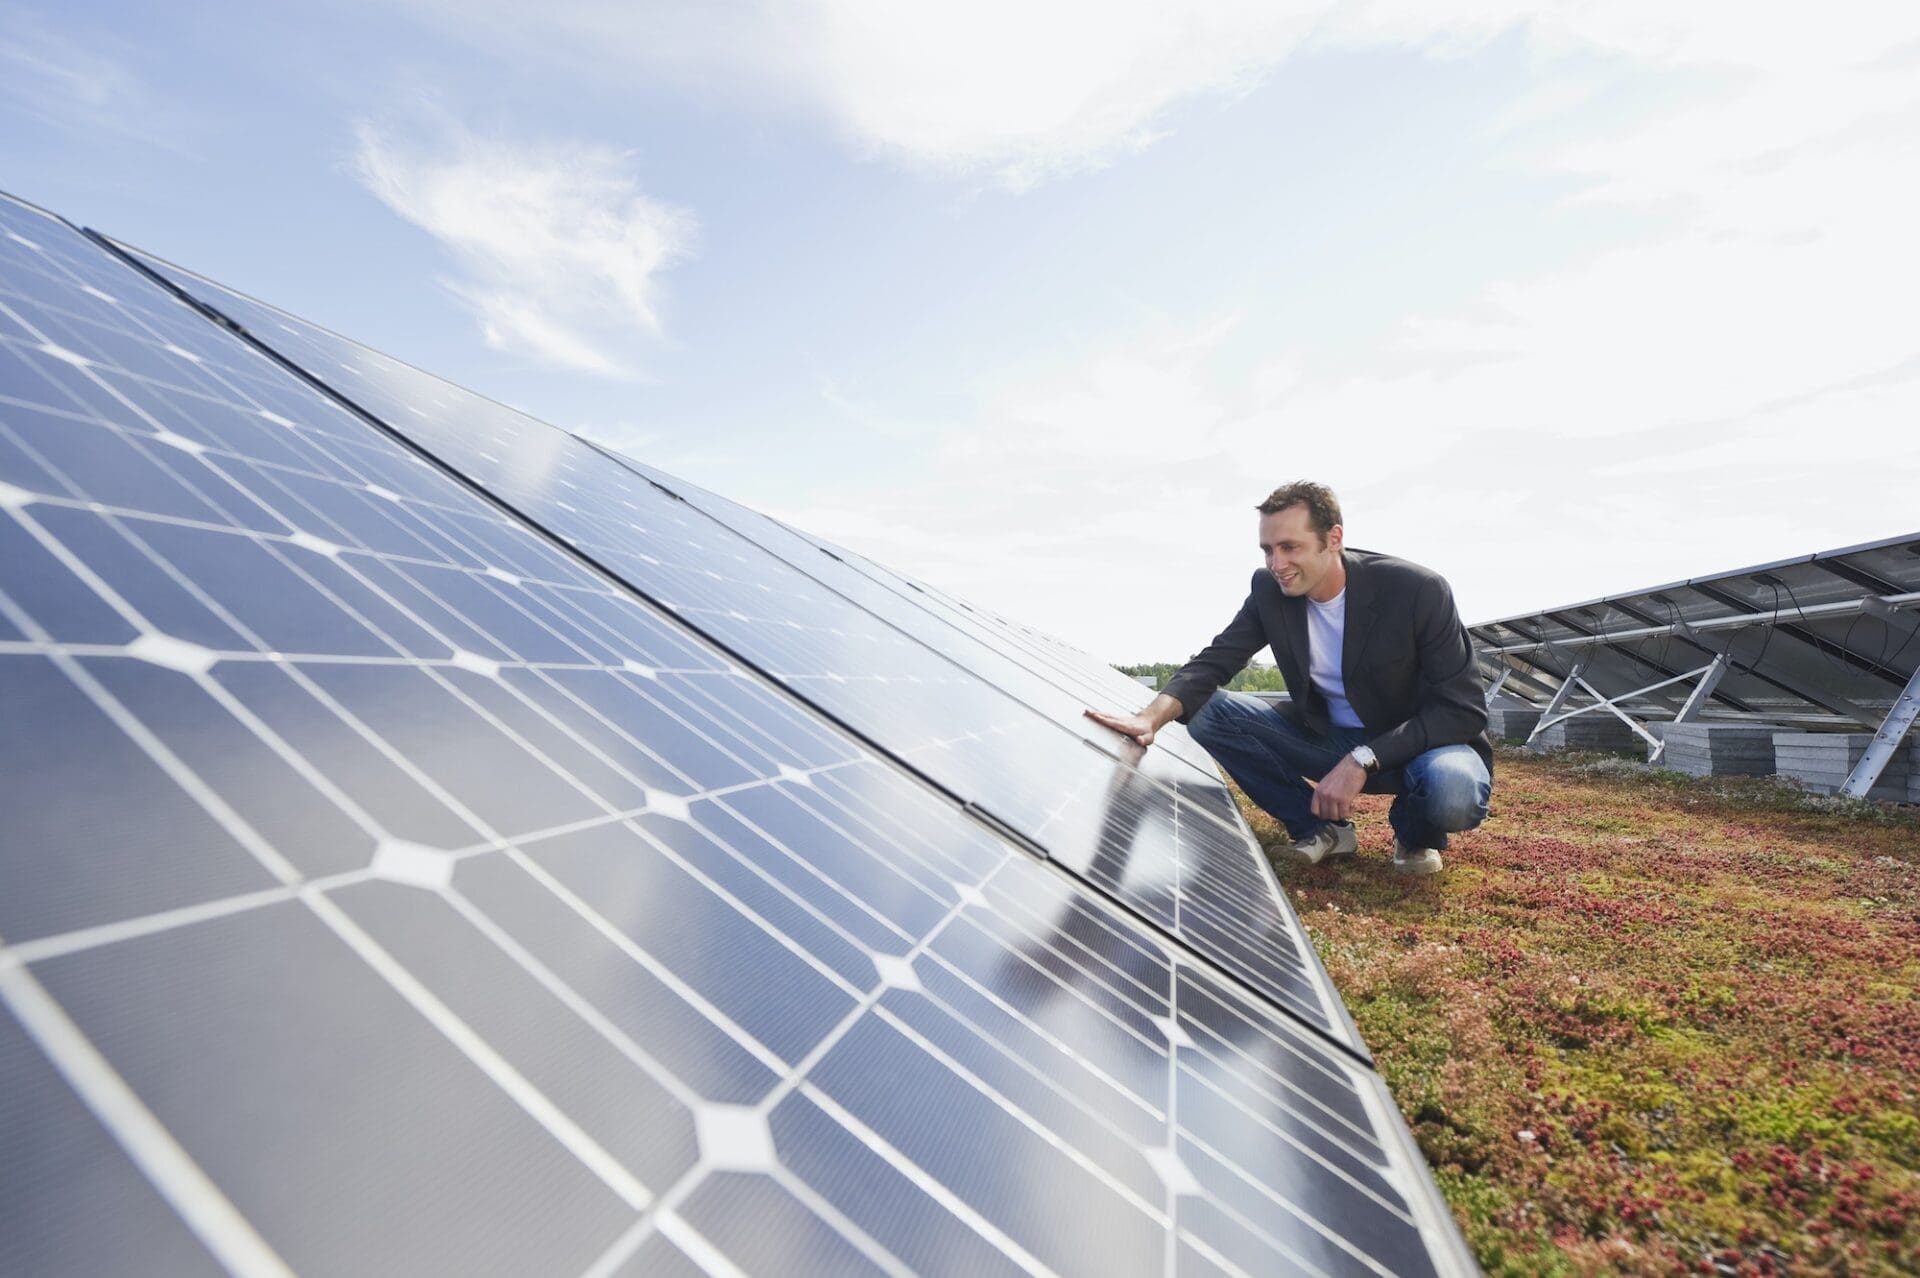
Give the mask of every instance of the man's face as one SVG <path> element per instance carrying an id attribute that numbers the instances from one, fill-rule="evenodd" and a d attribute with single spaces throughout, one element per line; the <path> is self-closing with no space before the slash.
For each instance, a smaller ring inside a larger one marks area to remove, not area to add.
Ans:
<path id="1" fill-rule="evenodd" d="M 1303 505 L 1295 505 L 1260 518 L 1259 540 L 1266 567 L 1287 596 L 1330 597 L 1344 587 L 1344 570 L 1340 556 L 1344 530 L 1336 524 L 1323 539 L 1311 528 L 1309 510 Z"/>

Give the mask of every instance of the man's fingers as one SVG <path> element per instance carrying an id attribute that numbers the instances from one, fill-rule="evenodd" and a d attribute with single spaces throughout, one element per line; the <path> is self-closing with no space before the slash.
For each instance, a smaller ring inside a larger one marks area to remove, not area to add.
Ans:
<path id="1" fill-rule="evenodd" d="M 1320 783 L 1315 783 L 1303 776 L 1302 780 L 1312 786 L 1313 794 L 1310 809 L 1315 816 L 1325 820 L 1348 820 L 1353 810 L 1353 801 L 1349 798 L 1343 798 L 1324 787 L 1324 780 Z"/>
<path id="2" fill-rule="evenodd" d="M 1125 736 L 1143 746 L 1151 744 L 1154 736 L 1154 730 L 1148 727 L 1136 717 L 1128 716 L 1116 716 L 1087 708 L 1083 710 L 1085 716 L 1104 726 Z"/>

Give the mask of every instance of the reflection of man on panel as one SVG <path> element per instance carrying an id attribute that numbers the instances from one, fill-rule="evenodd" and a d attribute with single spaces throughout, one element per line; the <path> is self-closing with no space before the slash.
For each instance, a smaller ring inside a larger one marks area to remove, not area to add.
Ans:
<path id="1" fill-rule="evenodd" d="M 1093 719 L 1146 745 L 1166 722 L 1179 718 L 1251 798 L 1286 826 L 1295 855 L 1311 863 L 1356 851 L 1351 805 L 1361 791 L 1395 793 L 1388 819 L 1395 835 L 1394 868 L 1414 875 L 1437 872 L 1449 833 L 1472 829 L 1484 819 L 1491 790 L 1491 753 L 1481 678 L 1446 580 L 1427 569 L 1389 556 L 1345 549 L 1338 499 L 1323 485 L 1301 482 L 1280 487 L 1259 505 L 1259 543 L 1265 561 L 1242 608 L 1222 633 L 1175 674 L 1143 711 L 1126 717 L 1087 711 Z M 1275 706 L 1245 694 L 1217 691 L 1267 645 L 1291 693 L 1291 704 Z"/>

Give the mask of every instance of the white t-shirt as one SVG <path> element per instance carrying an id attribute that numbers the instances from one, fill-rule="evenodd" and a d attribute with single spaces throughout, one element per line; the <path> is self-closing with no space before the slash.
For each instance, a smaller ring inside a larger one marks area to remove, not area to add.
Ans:
<path id="1" fill-rule="evenodd" d="M 1308 599 L 1308 625 L 1310 644 L 1310 679 L 1328 701 L 1330 722 L 1336 727 L 1361 728 L 1362 722 L 1346 698 L 1341 664 L 1345 614 L 1345 589 L 1326 604 Z"/>

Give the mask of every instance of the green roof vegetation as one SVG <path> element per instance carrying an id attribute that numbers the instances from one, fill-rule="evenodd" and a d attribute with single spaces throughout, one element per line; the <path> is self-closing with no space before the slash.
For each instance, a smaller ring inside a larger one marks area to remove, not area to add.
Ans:
<path id="1" fill-rule="evenodd" d="M 1345 865 L 1306 867 L 1279 859 L 1277 869 L 1481 1262 L 1491 1275 L 1920 1273 L 1920 818 L 1909 811 L 1821 799 L 1775 784 L 1698 781 L 1613 760 L 1501 753 L 1492 816 L 1478 832 L 1455 837 L 1444 876 L 1409 882 L 1388 869 L 1384 796 L 1363 799 L 1360 856 Z M 1241 800 L 1257 835 L 1271 850 L 1284 838 L 1271 820 Z"/>

